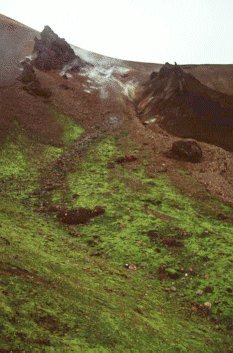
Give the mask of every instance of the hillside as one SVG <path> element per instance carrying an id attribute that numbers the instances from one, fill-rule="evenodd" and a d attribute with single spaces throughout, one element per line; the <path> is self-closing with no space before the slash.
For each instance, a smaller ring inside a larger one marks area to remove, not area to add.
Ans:
<path id="1" fill-rule="evenodd" d="M 206 353 L 231 353 L 233 349 L 232 292 L 233 283 L 232 262 L 233 230 L 233 163 L 231 149 L 194 135 L 203 156 L 197 164 L 171 155 L 173 143 L 180 140 L 179 134 L 154 121 L 155 115 L 162 113 L 170 120 L 170 114 L 161 98 L 165 96 L 172 104 L 177 105 L 177 79 L 171 80 L 175 86 L 165 95 L 170 79 L 156 81 L 163 64 L 149 64 L 129 62 L 105 57 L 71 46 L 59 37 L 47 26 L 40 36 L 36 31 L 0 15 L 1 74 L 0 79 L 0 252 L 0 352 L 63 352 Z M 193 65 L 180 67 L 183 76 L 192 82 L 187 91 L 201 92 L 202 99 L 219 100 L 231 110 L 233 65 Z M 150 95 L 162 105 L 158 114 L 156 104 L 149 104 L 147 112 L 138 112 L 138 105 Z M 200 131 L 203 124 L 197 113 L 195 117 Z M 182 108 L 185 114 L 192 104 L 188 101 Z M 149 79 L 152 71 L 156 71 L 153 80 Z"/>
<path id="2" fill-rule="evenodd" d="M 189 137 L 211 143 L 232 151 L 233 147 L 233 96 L 227 95 L 216 91 L 204 85 L 192 75 L 186 72 L 179 66 L 166 63 L 158 73 L 154 72 L 146 83 L 139 88 L 141 92 L 138 95 L 137 99 L 138 103 L 137 108 L 138 115 L 145 121 L 150 117 L 156 116 L 156 122 L 167 131 L 181 137 Z"/>

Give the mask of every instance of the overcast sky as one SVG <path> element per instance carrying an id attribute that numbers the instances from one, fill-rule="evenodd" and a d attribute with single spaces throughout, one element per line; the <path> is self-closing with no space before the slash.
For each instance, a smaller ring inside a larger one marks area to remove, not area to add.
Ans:
<path id="1" fill-rule="evenodd" d="M 71 43 L 86 49 L 109 56 L 137 61 L 160 63 L 176 61 L 181 64 L 188 63 L 233 63 L 233 0 L 64 0 L 41 0 L 37 1 L 29 0 L 0 0 L 0 12 L 40 31 L 47 24 L 62 37 Z"/>

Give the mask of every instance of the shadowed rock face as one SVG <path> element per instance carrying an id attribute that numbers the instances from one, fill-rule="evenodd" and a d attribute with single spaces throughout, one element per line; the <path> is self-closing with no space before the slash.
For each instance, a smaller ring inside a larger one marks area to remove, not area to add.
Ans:
<path id="1" fill-rule="evenodd" d="M 36 57 L 33 61 L 34 66 L 39 69 L 46 71 L 54 69 L 60 69 L 66 64 L 72 61 L 76 58 L 74 51 L 66 41 L 53 32 L 49 26 L 45 26 L 44 30 L 41 33 L 41 39 L 35 38 L 34 53 Z"/>
<path id="2" fill-rule="evenodd" d="M 167 63 L 156 73 L 152 73 L 150 77 L 140 90 L 137 100 L 137 112 L 143 122 L 150 118 L 156 117 L 156 123 L 169 132 L 180 137 L 189 137 L 217 145 L 233 151 L 233 142 L 232 138 L 233 128 L 233 97 L 213 90 L 203 84 L 190 74 L 185 72 L 180 66 Z"/>

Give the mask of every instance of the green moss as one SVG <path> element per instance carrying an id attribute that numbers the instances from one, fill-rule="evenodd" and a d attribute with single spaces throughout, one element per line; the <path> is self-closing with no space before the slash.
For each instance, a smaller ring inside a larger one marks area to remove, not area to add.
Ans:
<path id="1" fill-rule="evenodd" d="M 55 110 L 53 110 L 53 114 L 54 113 L 59 124 L 62 128 L 63 132 L 63 144 L 66 146 L 78 139 L 80 136 L 84 131 L 72 118 Z"/>
<path id="2" fill-rule="evenodd" d="M 141 267 L 146 268 L 145 275 L 156 272 L 161 265 L 171 269 L 183 268 L 176 283 L 183 295 L 191 302 L 195 301 L 201 303 L 207 301 L 213 303 L 212 311 L 218 320 L 221 311 L 221 318 L 227 322 L 230 320 L 229 314 L 233 309 L 230 289 L 233 285 L 233 274 L 230 268 L 232 260 L 233 226 L 213 218 L 207 213 L 206 204 L 202 204 L 183 195 L 173 187 L 166 177 L 148 178 L 142 168 L 131 170 L 116 164 L 113 169 L 107 167 L 120 153 L 117 149 L 112 139 L 107 139 L 91 149 L 76 171 L 68 175 L 69 191 L 66 195 L 66 204 L 73 207 L 88 207 L 92 208 L 99 204 L 107 209 L 104 216 L 96 219 L 90 224 L 81 229 L 81 237 L 79 244 L 91 244 L 90 253 L 99 253 L 122 265 L 126 263 L 134 263 Z M 162 239 L 167 237 L 173 237 L 183 244 L 183 248 L 169 247 Z M 196 292 L 200 286 L 205 287 L 213 287 L 213 293 L 206 293 L 201 297 L 197 297 Z M 149 230 L 154 230 L 161 236 L 157 239 L 152 240 L 146 235 Z M 189 268 L 195 268 L 196 275 L 189 274 Z M 72 194 L 78 194 L 78 199 L 72 198 Z M 213 304 L 220 301 L 222 304 Z"/>
<path id="3" fill-rule="evenodd" d="M 1 168 L 0 171 L 0 178 L 8 178 L 17 177 L 25 175 L 27 167 L 27 157 L 18 144 L 15 144 L 11 141 L 7 140 L 1 148 L 0 151 Z"/>
<path id="4" fill-rule="evenodd" d="M 0 351 L 53 352 L 101 352 L 215 353 L 232 351 L 232 340 L 227 334 L 223 325 L 231 324 L 232 298 L 226 287 L 232 287 L 232 273 L 229 265 L 232 260 L 232 225 L 221 222 L 209 214 L 202 204 L 181 194 L 166 177 L 149 178 L 143 168 L 114 164 L 115 158 L 123 153 L 117 146 L 113 138 L 107 138 L 92 146 L 81 159 L 77 159 L 76 168 L 67 174 L 67 189 L 59 188 L 52 195 L 53 202 L 70 208 L 104 206 L 106 213 L 84 226 L 62 227 L 53 215 L 44 215 L 35 211 L 33 207 L 7 186 L 0 200 L 0 316 Z M 25 174 L 16 173 L 14 185 L 19 186 L 33 178 L 32 187 L 44 175 L 47 164 L 55 160 L 64 150 L 51 147 L 33 146 L 27 142 L 28 152 L 23 148 Z M 220 297 L 221 303 L 212 306 L 213 316 L 221 316 L 223 332 L 219 331 L 209 319 L 190 314 L 193 302 L 217 301 Z M 167 238 L 177 238 L 184 246 L 180 248 L 170 247 L 163 241 Z M 169 275 L 179 274 L 175 280 L 167 276 L 162 283 L 158 275 L 161 265 Z M 213 286 L 214 291 L 197 298 L 196 291 L 208 285 Z M 170 293 L 163 290 L 175 284 L 178 292 Z M 136 271 L 130 271 L 125 267 L 125 263 L 137 265 Z M 158 236 L 150 237 L 146 233 L 153 229 Z M 74 230 L 80 233 L 79 237 L 72 236 Z M 196 271 L 196 275 L 191 275 L 190 266 Z M 221 315 L 216 311 L 222 309 Z"/>
<path id="5" fill-rule="evenodd" d="M 57 147 L 39 143 L 31 139 L 16 126 L 2 146 L 0 150 L 0 162 L 1 166 L 0 173 L 0 180 L 4 179 L 4 187 L 2 191 L 4 193 L 10 194 L 14 197 L 18 197 L 24 199 L 28 197 L 39 187 L 40 181 L 40 177 L 51 164 L 59 158 L 74 140 L 78 139 L 84 130 L 79 126 L 69 117 L 63 114 L 55 112 L 57 119 L 63 130 L 63 147 Z"/>

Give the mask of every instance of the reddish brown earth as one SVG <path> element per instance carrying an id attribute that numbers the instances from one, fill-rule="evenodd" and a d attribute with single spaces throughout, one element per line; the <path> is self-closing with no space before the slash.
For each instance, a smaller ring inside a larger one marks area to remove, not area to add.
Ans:
<path id="1" fill-rule="evenodd" d="M 1 261 L 0 266 L 0 275 L 16 276 L 21 277 L 28 281 L 38 283 L 43 285 L 47 285 L 50 283 L 41 277 L 34 273 L 32 273 L 24 269 L 17 267 L 12 268 L 12 265 L 7 263 L 2 263 Z"/>
<path id="2" fill-rule="evenodd" d="M 167 154 L 178 135 L 184 136 L 176 129 L 185 127 L 180 122 L 173 132 L 164 126 L 152 123 L 144 125 L 143 120 L 138 118 L 137 107 L 139 99 L 135 100 L 135 90 L 139 85 L 144 90 L 142 94 L 143 98 L 150 92 L 149 78 L 152 71 L 157 71 L 163 66 L 159 64 L 152 64 L 138 63 L 106 58 L 102 56 L 77 49 L 79 54 L 83 53 L 90 58 L 94 68 L 90 68 L 86 71 L 72 73 L 72 77 L 67 79 L 60 76 L 60 70 L 42 71 L 35 69 L 36 76 L 42 87 L 49 89 L 51 93 L 51 98 L 45 98 L 30 94 L 25 90 L 22 82 L 16 78 L 20 77 L 19 62 L 32 53 L 34 45 L 34 37 L 39 36 L 37 32 L 4 16 L 0 16 L 0 46 L 1 50 L 0 65 L 0 135 L 1 142 L 5 139 L 17 123 L 19 127 L 36 140 L 58 146 L 61 144 L 61 128 L 57 123 L 51 111 L 51 106 L 55 107 L 60 111 L 73 117 L 85 130 L 84 139 L 92 138 L 93 134 L 101 135 L 108 134 L 118 134 L 123 131 L 128 131 L 132 140 L 139 146 L 138 160 L 133 163 L 140 163 L 146 157 L 149 161 L 148 174 L 167 173 L 183 191 L 198 197 L 204 189 L 232 204 L 233 198 L 233 164 L 232 153 L 223 148 L 230 146 L 224 144 L 220 147 L 205 142 L 217 143 L 214 139 L 208 140 L 197 134 L 195 138 L 205 141 L 199 143 L 203 152 L 203 158 L 200 163 L 194 164 L 188 162 L 175 160 L 168 158 Z M 233 65 L 185 65 L 183 70 L 194 75 L 195 86 L 203 87 L 204 97 L 215 96 L 220 103 L 229 107 L 229 120 L 231 124 L 233 119 L 230 115 L 232 110 L 233 78 Z M 189 184 L 185 176 L 176 171 L 183 168 L 195 178 L 196 184 Z M 146 117 L 152 118 L 157 114 L 156 107 L 150 111 Z M 203 121 L 199 121 L 198 131 L 205 129 Z M 104 69 L 104 74 L 94 71 L 96 65 L 100 71 Z M 216 127 L 208 133 L 216 135 Z M 113 66 L 115 68 L 112 73 L 107 75 Z M 233 134 L 228 136 L 226 132 L 228 142 Z M 226 139 L 225 132 L 222 138 Z"/>

